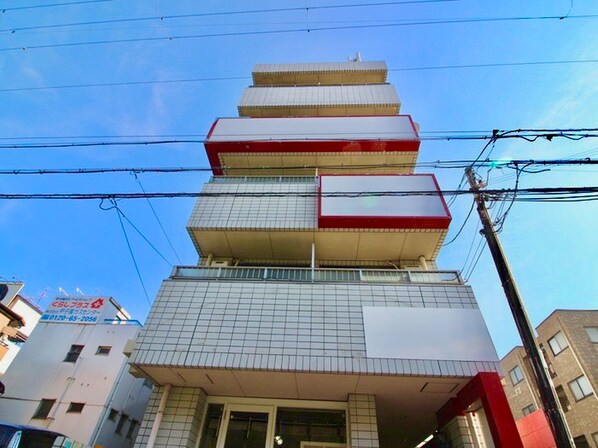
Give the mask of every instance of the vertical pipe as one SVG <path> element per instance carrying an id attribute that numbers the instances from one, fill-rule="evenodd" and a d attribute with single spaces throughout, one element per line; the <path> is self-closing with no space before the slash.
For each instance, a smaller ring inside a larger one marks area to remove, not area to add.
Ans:
<path id="1" fill-rule="evenodd" d="M 428 270 L 428 266 L 425 258 L 422 254 L 420 257 L 419 255 L 419 261 L 421 266 L 423 270 Z"/>
<path id="2" fill-rule="evenodd" d="M 315 243 L 316 242 L 312 243 L 311 252 L 311 277 L 312 283 L 315 279 Z"/>
<path id="3" fill-rule="evenodd" d="M 211 266 L 213 258 L 213 253 L 210 252 L 206 260 L 206 267 L 207 267 Z"/>
<path id="4" fill-rule="evenodd" d="M 163 391 L 159 406 L 150 434 L 146 447 L 147 448 L 153 448 L 158 432 L 161 422 L 164 411 L 171 387 L 171 384 L 166 384 Z"/>

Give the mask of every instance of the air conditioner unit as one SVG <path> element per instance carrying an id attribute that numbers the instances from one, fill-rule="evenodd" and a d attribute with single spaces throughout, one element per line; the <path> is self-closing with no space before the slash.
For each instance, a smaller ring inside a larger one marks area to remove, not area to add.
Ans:
<path id="1" fill-rule="evenodd" d="M 230 261 L 212 261 L 211 266 L 212 267 L 226 267 L 230 266 Z"/>

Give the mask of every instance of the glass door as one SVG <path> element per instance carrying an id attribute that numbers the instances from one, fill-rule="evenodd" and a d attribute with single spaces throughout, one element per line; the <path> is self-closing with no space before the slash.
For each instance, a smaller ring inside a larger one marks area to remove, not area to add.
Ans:
<path id="1" fill-rule="evenodd" d="M 273 444 L 273 419 L 274 407 L 270 406 L 237 405 L 229 403 L 226 407 L 218 444 L 218 448 L 272 448 Z"/>

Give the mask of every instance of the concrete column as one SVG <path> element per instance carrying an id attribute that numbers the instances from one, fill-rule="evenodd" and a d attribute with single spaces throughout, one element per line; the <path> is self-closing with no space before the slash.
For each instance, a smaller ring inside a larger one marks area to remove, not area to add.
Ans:
<path id="1" fill-rule="evenodd" d="M 428 270 L 428 267 L 427 262 L 424 256 L 422 255 L 420 256 L 419 257 L 419 261 L 422 269 L 424 270 Z"/>
<path id="2" fill-rule="evenodd" d="M 354 394 L 350 394 L 348 399 L 349 417 L 350 444 L 351 448 L 379 448 L 379 443 L 377 425 L 377 419 L 374 395 Z"/>
<path id="3" fill-rule="evenodd" d="M 178 387 L 172 387 L 166 401 L 162 418 L 155 439 L 154 448 L 191 448 L 196 446 L 200 433 L 201 420 L 206 406 L 207 394 L 200 388 Z M 155 389 L 151 397 L 135 443 L 135 448 L 147 448 L 153 423 L 157 415 L 160 401 L 164 387 L 160 387 Z"/>

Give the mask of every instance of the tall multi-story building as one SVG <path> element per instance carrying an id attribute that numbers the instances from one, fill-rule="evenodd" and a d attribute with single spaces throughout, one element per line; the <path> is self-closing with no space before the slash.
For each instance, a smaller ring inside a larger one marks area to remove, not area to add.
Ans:
<path id="1" fill-rule="evenodd" d="M 63 434 L 83 446 L 98 448 L 124 448 L 133 446 L 152 388 L 151 382 L 133 377 L 128 370 L 128 360 L 132 341 L 137 335 L 141 327 L 139 322 L 131 320 L 129 315 L 114 299 L 107 297 L 72 296 L 55 298 L 2 379 L 5 386 L 5 393 L 0 399 L 0 421 L 15 424 L 39 427 Z"/>
<path id="2" fill-rule="evenodd" d="M 239 117 L 216 119 L 204 145 L 215 176 L 204 186 L 186 227 L 201 258 L 197 266 L 177 266 L 162 285 L 131 357 L 132 371 L 159 384 L 151 399 L 135 446 L 142 447 L 282 447 L 295 448 L 336 447 L 413 447 L 440 428 L 429 447 L 443 439 L 457 446 L 521 446 L 497 373 L 499 361 L 471 288 L 464 284 L 458 272 L 438 270 L 435 261 L 452 219 L 433 174 L 413 174 L 420 144 L 416 126 L 409 115 L 399 115 L 400 101 L 394 86 L 388 84 L 386 63 L 357 61 L 342 63 L 256 65 L 252 85 L 244 91 L 238 107 Z"/>
<path id="3" fill-rule="evenodd" d="M 598 385 L 598 310 L 555 310 L 536 329 L 538 342 L 545 357 L 554 386 L 564 412 L 566 420 L 577 447 L 598 447 L 598 399 L 596 392 Z M 518 426 L 525 431 L 527 426 L 524 418 L 542 408 L 540 397 L 534 378 L 532 367 L 523 347 L 517 346 L 500 361 L 506 375 L 504 379 L 505 389 L 513 415 L 518 421 Z"/>

